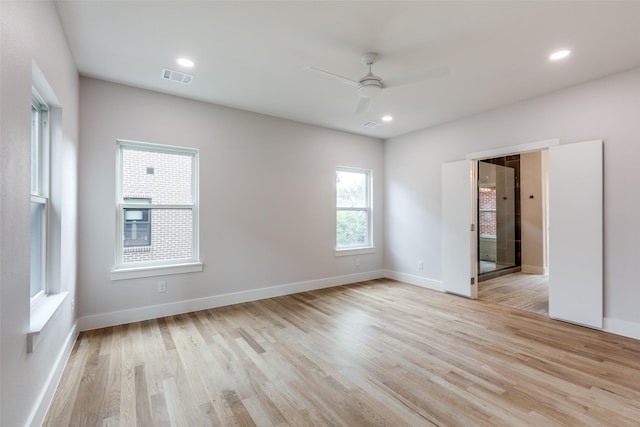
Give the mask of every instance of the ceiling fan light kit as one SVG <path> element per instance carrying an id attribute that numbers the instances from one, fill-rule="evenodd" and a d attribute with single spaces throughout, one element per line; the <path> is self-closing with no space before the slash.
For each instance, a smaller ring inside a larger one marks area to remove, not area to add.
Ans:
<path id="1" fill-rule="evenodd" d="M 358 96 L 366 98 L 371 98 L 377 95 L 382 91 L 383 87 L 381 80 L 379 77 L 372 75 L 368 75 L 360 80 L 358 87 Z"/>

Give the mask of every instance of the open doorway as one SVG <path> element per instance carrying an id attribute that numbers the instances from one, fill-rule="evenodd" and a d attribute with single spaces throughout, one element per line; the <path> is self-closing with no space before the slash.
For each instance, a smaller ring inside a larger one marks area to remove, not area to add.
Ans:
<path id="1" fill-rule="evenodd" d="M 558 139 L 553 139 L 467 154 L 466 159 L 442 164 L 442 247 L 442 291 L 473 299 L 478 298 L 477 267 L 477 170 L 478 160 L 517 153 L 528 153 L 548 149 L 548 191 L 542 200 L 548 199 L 548 225 L 544 226 L 548 239 L 546 254 L 548 259 L 545 265 L 549 265 L 549 317 L 594 328 L 603 328 L 603 140 L 586 141 L 560 145 Z M 525 249 L 523 244 L 523 258 L 522 271 L 526 273 Z M 526 192 L 520 201 L 529 200 Z M 534 200 L 541 199 L 534 194 Z"/>
<path id="2" fill-rule="evenodd" d="M 549 303 L 546 246 L 547 202 L 547 154 L 546 150 L 479 160 L 478 165 L 478 271 L 478 298 L 499 304 L 547 315 Z"/>

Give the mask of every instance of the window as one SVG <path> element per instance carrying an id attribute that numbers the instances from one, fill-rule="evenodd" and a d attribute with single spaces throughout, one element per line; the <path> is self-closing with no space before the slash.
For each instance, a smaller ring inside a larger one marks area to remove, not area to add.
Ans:
<path id="1" fill-rule="evenodd" d="M 367 170 L 348 168 L 337 168 L 336 177 L 336 250 L 367 248 L 372 246 L 371 231 L 371 171 Z"/>
<path id="2" fill-rule="evenodd" d="M 496 236 L 497 232 L 497 223 L 496 208 L 497 204 L 496 195 L 496 186 L 480 186 L 478 195 L 479 225 L 479 232 L 481 236 Z"/>
<path id="3" fill-rule="evenodd" d="M 49 134 L 48 130 L 49 110 L 46 104 L 34 89 L 32 98 L 31 113 L 31 185 L 30 236 L 30 295 L 32 304 L 45 296 L 47 289 L 47 245 L 49 200 L 48 195 L 49 187 Z"/>
<path id="4" fill-rule="evenodd" d="M 117 190 L 118 204 L 117 215 L 116 266 L 112 274 L 112 279 L 140 277 L 202 270 L 198 254 L 198 193 L 198 151 L 194 149 L 130 141 L 118 141 L 118 177 Z"/>

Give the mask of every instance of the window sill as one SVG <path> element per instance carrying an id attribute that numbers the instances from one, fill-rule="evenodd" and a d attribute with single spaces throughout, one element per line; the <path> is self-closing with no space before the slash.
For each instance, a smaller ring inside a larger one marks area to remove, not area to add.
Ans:
<path id="1" fill-rule="evenodd" d="M 345 248 L 339 248 L 341 249 L 335 248 L 335 256 L 337 257 L 342 256 L 357 255 L 375 253 L 375 246 L 369 246 L 365 247 Z"/>
<path id="2" fill-rule="evenodd" d="M 39 340 L 38 338 L 52 319 L 54 318 L 59 308 L 62 304 L 67 296 L 69 292 L 64 292 L 56 294 L 48 295 L 32 307 L 30 314 L 30 329 L 27 335 L 27 353 L 32 353 Z"/>
<path id="3" fill-rule="evenodd" d="M 111 270 L 111 281 L 139 278 L 177 274 L 203 271 L 203 262 L 192 262 L 190 263 L 173 264 L 167 265 L 124 268 L 119 268 Z"/>

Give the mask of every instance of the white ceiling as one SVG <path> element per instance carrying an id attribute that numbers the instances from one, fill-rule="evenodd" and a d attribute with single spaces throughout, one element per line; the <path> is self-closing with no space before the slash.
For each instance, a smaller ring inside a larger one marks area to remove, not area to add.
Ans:
<path id="1" fill-rule="evenodd" d="M 593 1 L 589 2 L 379 1 L 82 1 L 57 1 L 57 5 L 79 72 L 83 75 L 312 124 L 383 138 L 392 137 L 505 105 L 614 73 L 640 66 L 640 2 Z M 358 98 L 355 88 L 304 70 L 309 65 L 357 80 L 367 72 L 359 59 L 366 51 L 379 53 L 373 72 L 383 78 L 399 77 L 436 65 L 447 65 L 448 76 L 407 86 L 388 88 L 375 98 L 369 112 L 360 116 L 354 113 Z M 191 87 L 160 79 L 162 67 L 187 71 L 195 75 Z M 572 49 L 571 57 L 553 64 L 546 57 L 559 48 Z M 362 127 L 362 122 L 379 121 L 383 114 L 393 114 L 394 121 L 374 129 Z M 181 55 L 195 60 L 195 66 L 189 71 L 174 62 Z"/>

